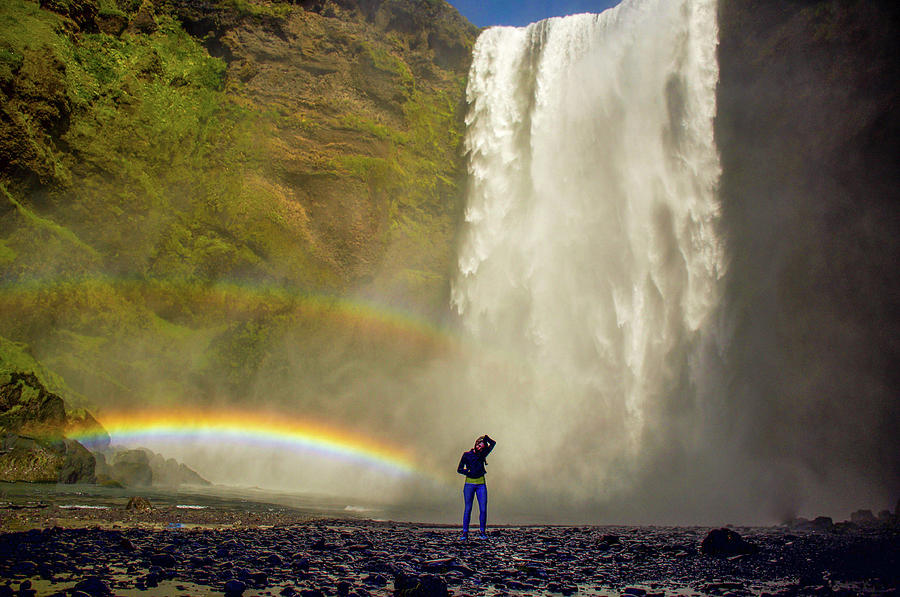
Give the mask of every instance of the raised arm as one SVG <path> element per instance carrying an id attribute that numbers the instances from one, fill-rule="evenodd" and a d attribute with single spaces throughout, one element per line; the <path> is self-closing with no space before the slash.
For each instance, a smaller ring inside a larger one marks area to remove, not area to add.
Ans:
<path id="1" fill-rule="evenodd" d="M 486 447 L 482 456 L 482 457 L 486 457 L 492 450 L 496 444 L 496 441 L 492 439 L 487 435 L 485 434 L 483 437 Z"/>

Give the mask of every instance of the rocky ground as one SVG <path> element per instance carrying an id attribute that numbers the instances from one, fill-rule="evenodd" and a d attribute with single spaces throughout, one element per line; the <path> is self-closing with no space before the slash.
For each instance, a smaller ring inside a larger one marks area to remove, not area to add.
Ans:
<path id="1" fill-rule="evenodd" d="M 351 519 L 317 519 L 287 508 L 257 506 L 243 511 L 215 508 L 177 511 L 175 506 L 150 509 L 67 510 L 59 506 L 23 503 L 0 510 L 0 595 L 205 595 L 517 595 L 558 594 L 647 596 L 652 595 L 896 595 L 900 577 L 900 534 L 896 526 L 842 524 L 825 531 L 778 528 L 738 528 L 720 532 L 721 543 L 710 546 L 708 527 L 494 527 L 486 540 L 459 541 L 459 528 Z"/>

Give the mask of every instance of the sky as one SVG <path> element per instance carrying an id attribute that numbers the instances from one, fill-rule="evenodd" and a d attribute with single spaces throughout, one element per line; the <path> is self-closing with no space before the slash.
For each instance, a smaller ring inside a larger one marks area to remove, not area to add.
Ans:
<path id="1" fill-rule="evenodd" d="M 447 0 L 463 15 L 474 24 L 481 27 L 500 25 L 523 26 L 546 18 L 587 12 L 598 13 L 619 3 L 619 0 Z"/>

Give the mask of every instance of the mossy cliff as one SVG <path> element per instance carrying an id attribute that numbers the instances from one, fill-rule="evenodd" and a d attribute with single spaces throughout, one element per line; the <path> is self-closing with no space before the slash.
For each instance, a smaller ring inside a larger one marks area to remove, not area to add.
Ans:
<path id="1" fill-rule="evenodd" d="M 10 0 L 0 5 L 0 312 L 0 333 L 29 344 L 40 360 L 65 376 L 73 387 L 106 405 L 152 401 L 177 404 L 185 395 L 245 397 L 261 378 L 283 382 L 298 361 L 321 373 L 333 364 L 323 348 L 338 345 L 381 368 L 420 358 L 421 346 L 414 343 L 396 348 L 390 332 L 366 345 L 371 328 L 350 323 L 368 316 L 339 317 L 353 302 L 368 301 L 437 322 L 446 308 L 455 229 L 462 207 L 463 159 L 460 150 L 465 77 L 476 30 L 442 0 L 314 0 L 299 2 L 228 0 L 199 3 L 186 0 Z M 301 348 L 289 359 L 282 354 L 286 334 Z"/>
<path id="2" fill-rule="evenodd" d="M 208 282 L 222 279 L 283 282 L 315 292 L 360 291 L 428 312 L 440 303 L 449 266 L 450 238 L 461 200 L 459 143 L 466 62 L 474 31 L 443 2 L 323 3 L 305 7 L 282 3 L 112 2 L 81 1 L 36 3 L 14 0 L 3 6 L 0 69 L 3 105 L 0 150 L 5 188 L 4 280 L 15 281 L 36 276 L 69 278 L 97 273 Z"/>
<path id="3" fill-rule="evenodd" d="M 87 429 L 106 435 L 88 411 L 83 408 L 84 399 L 68 388 L 63 380 L 39 364 L 21 346 L 0 337 L 0 481 L 59 482 L 93 482 L 95 459 L 79 442 L 66 438 L 67 434 Z"/>

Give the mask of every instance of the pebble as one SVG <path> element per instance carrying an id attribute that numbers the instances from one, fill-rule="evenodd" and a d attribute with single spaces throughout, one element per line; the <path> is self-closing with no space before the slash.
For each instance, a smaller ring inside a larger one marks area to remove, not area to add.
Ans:
<path id="1" fill-rule="evenodd" d="M 175 579 L 190 591 L 189 583 L 234 596 L 250 592 L 291 597 L 298 595 L 319 595 L 344 597 L 395 594 L 443 597 L 449 593 L 474 596 L 485 592 L 576 595 L 581 585 L 633 597 L 645 597 L 683 592 L 743 595 L 764 583 L 779 581 L 785 589 L 800 578 L 804 585 L 823 591 L 850 549 L 877 555 L 843 569 L 841 579 L 890 583 L 898 573 L 889 565 L 900 557 L 900 543 L 895 532 L 813 533 L 791 536 L 789 547 L 783 529 L 758 529 L 747 533 L 760 550 L 740 560 L 704 557 L 698 551 L 708 529 L 682 528 L 645 528 L 619 529 L 554 527 L 494 530 L 490 543 L 456 541 L 458 529 L 409 526 L 356 520 L 262 528 L 169 531 L 131 528 L 124 533 L 90 529 L 55 529 L 50 532 L 0 534 L 0 578 L 17 580 L 0 587 L 0 596 L 30 591 L 31 577 L 39 574 L 51 587 L 41 594 L 73 590 L 71 578 L 101 582 L 94 587 L 78 584 L 78 590 L 91 596 L 150 589 L 175 593 L 177 588 L 163 583 Z M 110 585 L 109 569 L 129 571 Z M 122 548 L 126 538 L 136 549 Z M 835 572 L 826 577 L 817 571 Z"/>
<path id="2" fill-rule="evenodd" d="M 246 584 L 236 579 L 231 579 L 226 582 L 224 586 L 224 592 L 226 597 L 241 597 L 246 589 Z"/>
<path id="3" fill-rule="evenodd" d="M 173 568 L 176 564 L 176 559 L 171 554 L 165 553 L 158 553 L 150 555 L 150 561 L 152 565 L 161 567 L 166 568 Z"/>

